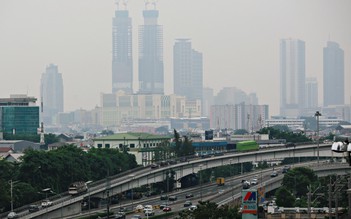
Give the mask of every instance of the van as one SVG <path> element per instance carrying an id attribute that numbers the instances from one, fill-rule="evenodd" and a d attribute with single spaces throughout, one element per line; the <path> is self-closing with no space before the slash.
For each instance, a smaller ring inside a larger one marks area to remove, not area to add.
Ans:
<path id="1" fill-rule="evenodd" d="M 144 213 L 147 211 L 152 211 L 153 210 L 153 206 L 151 205 L 145 205 L 144 207 L 144 211 L 143 209 Z"/>

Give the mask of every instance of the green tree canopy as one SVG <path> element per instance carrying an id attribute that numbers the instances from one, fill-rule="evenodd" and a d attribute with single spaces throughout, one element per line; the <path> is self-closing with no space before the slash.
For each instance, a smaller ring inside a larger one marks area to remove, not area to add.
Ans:
<path id="1" fill-rule="evenodd" d="M 304 196 L 306 195 L 308 191 L 307 186 L 312 185 L 319 182 L 316 173 L 315 175 L 314 171 L 308 168 L 304 167 L 296 167 L 289 171 L 285 174 L 283 180 L 282 185 L 286 187 L 287 189 L 298 197 Z"/>

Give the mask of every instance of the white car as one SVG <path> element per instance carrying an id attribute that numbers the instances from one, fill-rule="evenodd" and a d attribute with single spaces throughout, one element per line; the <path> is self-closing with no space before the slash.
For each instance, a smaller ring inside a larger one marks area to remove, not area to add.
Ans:
<path id="1" fill-rule="evenodd" d="M 136 211 L 143 211 L 144 210 L 144 206 L 142 205 L 137 205 L 135 208 Z"/>
<path id="2" fill-rule="evenodd" d="M 152 211 L 153 210 L 153 206 L 151 205 L 145 205 L 143 209 L 144 213 L 147 211 Z"/>
<path id="3" fill-rule="evenodd" d="M 189 211 L 193 211 L 197 209 L 197 206 L 195 205 L 193 205 L 189 207 Z"/>
<path id="4" fill-rule="evenodd" d="M 257 178 L 253 178 L 250 183 L 252 185 L 257 185 L 258 183 L 258 179 Z"/>
<path id="5" fill-rule="evenodd" d="M 13 211 L 11 212 L 7 215 L 7 217 L 9 219 L 17 218 L 18 215 L 14 212 Z"/>
<path id="6" fill-rule="evenodd" d="M 43 200 L 41 204 L 41 205 L 43 208 L 46 207 L 52 206 L 53 203 L 49 200 Z"/>

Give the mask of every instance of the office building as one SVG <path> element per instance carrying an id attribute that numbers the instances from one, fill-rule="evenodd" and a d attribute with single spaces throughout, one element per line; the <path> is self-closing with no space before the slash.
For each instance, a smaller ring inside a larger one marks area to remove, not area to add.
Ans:
<path id="1" fill-rule="evenodd" d="M 133 93 L 133 69 L 132 46 L 132 21 L 127 10 L 116 10 L 114 19 L 113 17 L 112 38 L 112 91 L 113 93 L 121 90 L 127 93 Z"/>
<path id="2" fill-rule="evenodd" d="M 195 100 L 197 99 L 202 100 L 203 92 L 203 71 L 202 54 L 192 49 L 191 41 L 188 39 L 177 39 L 173 49 L 173 61 L 174 81 L 174 92 L 176 95 L 185 96 L 189 100 Z"/>
<path id="3" fill-rule="evenodd" d="M 214 92 L 212 88 L 205 87 L 204 89 L 203 87 L 203 93 L 202 110 L 202 116 L 209 117 L 210 113 L 210 108 L 214 103 Z"/>
<path id="4" fill-rule="evenodd" d="M 301 115 L 303 110 L 305 106 L 305 42 L 297 39 L 284 39 L 280 41 L 280 112 L 281 116 L 294 117 Z"/>
<path id="5" fill-rule="evenodd" d="M 42 121 L 47 125 L 54 124 L 55 122 L 56 115 L 64 110 L 64 96 L 63 83 L 62 74 L 58 72 L 58 68 L 57 65 L 51 64 L 46 67 L 46 71 L 42 74 L 40 92 L 41 90 L 42 112 Z"/>
<path id="6" fill-rule="evenodd" d="M 243 102 L 248 105 L 250 104 L 255 105 L 259 104 L 258 103 L 258 99 L 255 93 L 246 94 L 244 91 L 235 87 L 225 87 L 219 91 L 214 100 L 214 103 L 217 105 L 233 104 L 232 105 L 243 103 Z"/>
<path id="7" fill-rule="evenodd" d="M 218 129 L 223 129 L 228 128 L 236 130 L 239 129 L 245 129 L 250 133 L 259 130 L 264 127 L 265 122 L 269 117 L 269 109 L 268 105 L 250 105 L 242 103 L 243 104 L 237 104 L 215 105 L 211 106 L 211 110 L 210 119 L 211 128 Z"/>
<path id="8" fill-rule="evenodd" d="M 201 115 L 201 100 L 196 100 L 192 101 L 187 99 L 183 96 L 154 94 L 153 95 L 147 94 L 126 94 L 122 92 L 118 92 L 113 94 L 101 94 L 101 126 L 117 127 L 124 123 L 131 124 L 141 120 L 161 120 L 173 118 L 180 118 L 187 117 L 185 118 L 200 117 Z"/>
<path id="9" fill-rule="evenodd" d="M 317 109 L 318 105 L 318 86 L 317 79 L 315 78 L 306 78 L 306 85 L 305 89 L 306 95 L 305 99 L 306 103 L 305 105 L 307 109 Z"/>
<path id="10" fill-rule="evenodd" d="M 340 48 L 338 43 L 329 41 L 328 40 L 327 45 L 323 50 L 323 106 L 338 105 L 344 105 L 344 83 L 345 85 L 344 76 L 344 51 Z"/>
<path id="11" fill-rule="evenodd" d="M 39 107 L 35 105 L 37 99 L 33 97 L 28 97 L 25 95 L 11 95 L 10 98 L 0 98 L 0 131 L 5 134 L 10 134 L 17 135 L 15 134 L 24 135 L 37 134 L 37 130 L 39 127 Z"/>
<path id="12" fill-rule="evenodd" d="M 144 21 L 144 25 L 141 25 L 139 29 L 139 94 L 164 94 L 164 74 L 163 51 L 163 30 L 161 25 L 158 25 L 157 21 L 159 13 L 157 10 L 144 10 L 143 13 Z"/>

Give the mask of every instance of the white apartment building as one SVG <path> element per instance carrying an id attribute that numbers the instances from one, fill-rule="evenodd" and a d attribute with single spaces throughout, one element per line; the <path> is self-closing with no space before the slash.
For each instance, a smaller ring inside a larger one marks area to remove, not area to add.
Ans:
<path id="1" fill-rule="evenodd" d="M 101 125 L 108 127 L 118 127 L 122 122 L 143 119 L 156 119 L 154 120 L 168 119 L 172 117 L 180 118 L 181 117 L 197 117 L 201 116 L 201 100 L 188 101 L 185 97 L 176 95 L 148 94 L 126 94 L 121 91 L 111 94 L 101 94 Z"/>

